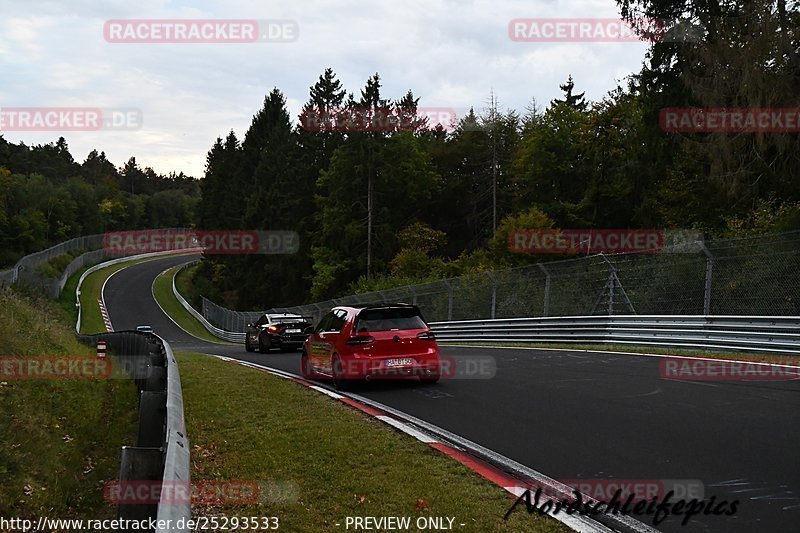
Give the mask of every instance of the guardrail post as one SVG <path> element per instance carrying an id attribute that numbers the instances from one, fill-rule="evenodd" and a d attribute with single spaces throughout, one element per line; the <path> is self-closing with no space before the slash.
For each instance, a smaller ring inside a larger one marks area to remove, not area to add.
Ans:
<path id="1" fill-rule="evenodd" d="M 613 315 L 614 295 L 614 290 L 615 286 L 614 279 L 610 278 L 608 285 L 608 316 Z M 613 271 L 613 267 L 609 264 L 609 268 Z M 605 260 L 605 256 L 604 257 Z"/>
<path id="2" fill-rule="evenodd" d="M 139 416 L 139 424 L 137 440 L 137 446 L 159 448 L 164 445 L 166 438 L 166 427 L 164 423 L 166 419 L 166 392 L 160 392 L 144 391 L 140 393 Z"/>
<path id="3" fill-rule="evenodd" d="M 706 270 L 705 275 L 704 298 L 704 315 L 710 315 L 712 282 L 713 268 L 713 256 L 708 248 L 704 244 L 702 241 L 694 241 L 698 246 L 702 250 L 706 257 Z"/>
<path id="4" fill-rule="evenodd" d="M 123 488 L 127 486 L 136 487 L 143 484 L 146 488 L 152 482 L 161 481 L 163 474 L 164 459 L 162 448 L 145 448 L 124 446 L 121 453 L 119 483 Z M 118 504 L 117 516 L 122 519 L 142 521 L 157 515 L 158 503 L 142 503 L 134 501 L 133 503 Z M 125 497 L 125 490 L 119 492 L 119 498 Z M 127 528 L 119 531 L 130 531 Z"/>
<path id="5" fill-rule="evenodd" d="M 549 316 L 550 299 L 551 283 L 551 276 L 549 272 L 543 264 L 539 263 L 538 265 L 540 269 L 545 275 L 544 303 L 543 304 L 543 317 Z"/>

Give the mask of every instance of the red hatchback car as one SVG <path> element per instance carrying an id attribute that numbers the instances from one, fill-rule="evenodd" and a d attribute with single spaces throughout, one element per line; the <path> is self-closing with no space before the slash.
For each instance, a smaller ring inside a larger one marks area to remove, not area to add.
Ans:
<path id="1" fill-rule="evenodd" d="M 308 378 L 331 378 L 336 388 L 341 390 L 358 380 L 418 377 L 423 383 L 434 383 L 439 380 L 441 367 L 439 347 L 431 330 L 425 322 L 416 306 L 405 304 L 386 304 L 359 308 L 347 307 L 336 307 L 321 319 L 314 331 L 305 341 L 301 361 L 302 374 Z"/>

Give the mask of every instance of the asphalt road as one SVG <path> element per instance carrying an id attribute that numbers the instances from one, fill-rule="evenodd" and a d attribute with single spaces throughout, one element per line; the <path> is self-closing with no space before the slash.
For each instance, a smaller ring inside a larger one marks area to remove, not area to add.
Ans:
<path id="1" fill-rule="evenodd" d="M 739 501 L 737 512 L 731 516 L 697 515 L 685 527 L 673 518 L 656 526 L 663 531 L 800 532 L 800 381 L 768 382 L 689 382 L 664 380 L 659 377 L 659 358 L 566 351 L 444 347 L 443 354 L 491 356 L 496 360 L 497 372 L 491 380 L 444 380 L 432 387 L 402 382 L 368 384 L 356 392 L 449 430 L 556 479 L 625 481 L 700 480 L 706 501 Z M 105 291 L 105 301 L 115 330 L 129 329 L 146 322 L 171 343 L 174 350 L 222 355 L 299 373 L 299 354 L 246 353 L 243 347 L 206 343 L 185 333 L 166 317 L 151 297 L 152 280 L 163 270 L 186 261 L 187 257 L 170 257 L 128 267 L 109 279 Z M 651 524 L 650 516 L 637 516 L 639 520 Z"/>

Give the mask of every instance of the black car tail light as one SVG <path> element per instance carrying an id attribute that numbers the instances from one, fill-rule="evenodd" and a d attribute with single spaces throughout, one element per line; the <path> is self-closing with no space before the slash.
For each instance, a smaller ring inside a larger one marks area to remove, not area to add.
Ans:
<path id="1" fill-rule="evenodd" d="M 346 344 L 349 345 L 364 345 L 369 344 L 375 341 L 374 337 L 367 335 L 357 335 L 359 336 L 354 336 L 347 339 Z"/>

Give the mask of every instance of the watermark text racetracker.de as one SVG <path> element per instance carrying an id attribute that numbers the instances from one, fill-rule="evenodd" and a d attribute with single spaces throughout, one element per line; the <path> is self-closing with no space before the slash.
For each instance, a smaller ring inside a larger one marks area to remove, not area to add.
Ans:
<path id="1" fill-rule="evenodd" d="M 364 132 L 375 132 L 416 131 L 422 129 L 434 129 L 439 126 L 446 131 L 453 131 L 459 121 L 459 114 L 455 108 L 445 107 L 421 107 L 411 110 L 394 108 L 378 109 L 362 107 L 325 108 L 308 108 L 303 110 L 299 118 L 299 124 L 304 130 L 314 132 L 339 132 L 343 133 Z"/>
<path id="2" fill-rule="evenodd" d="M 70 107 L 0 107 L 0 131 L 51 131 L 56 132 L 79 131 L 116 130 L 126 131 L 140 129 L 143 125 L 143 115 L 140 109 L 130 108 Z"/>
<path id="3" fill-rule="evenodd" d="M 13 517 L 7 518 L 0 515 L 0 532 L 34 532 L 54 531 L 63 532 L 87 531 L 95 533 L 105 531 L 113 532 L 120 531 L 223 531 L 250 530 L 280 530 L 280 519 L 276 516 L 199 516 L 191 518 L 164 519 L 152 518 L 135 519 L 127 518 L 101 519 L 61 519 L 42 516 L 36 519 Z"/>
<path id="4" fill-rule="evenodd" d="M 622 19 L 602 18 L 518 18 L 510 21 L 508 27 L 509 38 L 513 41 L 522 42 L 638 42 L 644 40 L 660 41 L 663 36 L 663 22 L 655 20 L 640 21 L 633 24 Z M 649 27 L 653 28 L 649 37 L 639 35 L 636 29 L 640 27 Z"/>
<path id="5" fill-rule="evenodd" d="M 45 379 L 108 379 L 112 374 L 112 363 L 109 359 L 86 356 L 18 356 L 16 357 L 0 357 L 0 380 Z"/>
<path id="6" fill-rule="evenodd" d="M 140 43 L 144 44 L 165 43 L 285 43 L 297 41 L 299 37 L 299 25 L 297 21 L 286 19 L 264 20 L 242 19 L 120 19 L 106 21 L 104 25 L 104 39 L 110 43 Z"/>
<path id="7" fill-rule="evenodd" d="M 666 108 L 661 110 L 659 120 L 661 129 L 666 132 L 701 133 L 752 133 L 756 132 L 771 133 L 795 133 L 800 132 L 800 108 Z"/>
<path id="8" fill-rule="evenodd" d="M 519 229 L 510 232 L 508 238 L 509 250 L 515 253 L 540 254 L 641 253 L 678 252 L 695 252 L 699 250 L 696 243 L 703 240 L 703 234 L 694 231 L 649 229 L 630 230 L 622 229 Z"/>
<path id="9" fill-rule="evenodd" d="M 190 504 L 197 505 L 238 505 L 287 504 L 296 502 L 300 492 L 299 485 L 292 481 L 263 480 L 259 481 L 249 480 L 133 480 L 113 480 L 106 483 L 103 488 L 104 501 L 114 505 Z"/>
<path id="10" fill-rule="evenodd" d="M 129 255 L 143 253 L 176 251 L 202 248 L 206 254 L 293 254 L 299 251 L 299 235 L 294 231 L 238 230 L 137 230 L 108 232 L 104 236 L 104 250 L 111 255 Z"/>
<path id="11" fill-rule="evenodd" d="M 702 359 L 676 357 L 661 359 L 659 363 L 660 378 L 670 380 L 701 381 L 783 381 L 800 380 L 800 367 L 794 366 L 780 365 L 742 361 Z"/>

